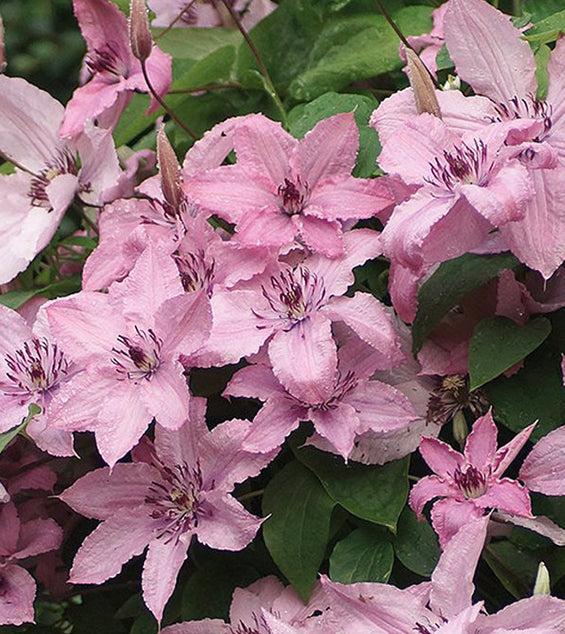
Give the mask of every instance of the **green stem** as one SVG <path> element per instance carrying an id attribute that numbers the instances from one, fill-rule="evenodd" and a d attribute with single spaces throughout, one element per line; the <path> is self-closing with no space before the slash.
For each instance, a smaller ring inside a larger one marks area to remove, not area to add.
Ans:
<path id="1" fill-rule="evenodd" d="M 152 85 L 147 72 L 145 60 L 141 64 L 143 75 L 148 88 L 151 94 L 171 118 L 195 141 L 199 138 L 174 112 L 155 91 Z"/>
<path id="2" fill-rule="evenodd" d="M 268 91 L 280 112 L 285 128 L 287 124 L 287 114 L 268 71 L 256 47 L 246 30 L 243 26 L 239 17 L 231 5 L 227 0 L 221 0 L 236 25 L 241 33 L 259 67 L 262 76 L 268 89 Z"/>
<path id="3" fill-rule="evenodd" d="M 264 493 L 265 489 L 261 489 L 259 490 L 253 491 L 249 493 L 242 495 L 237 498 L 240 501 L 251 499 L 262 496 Z"/>

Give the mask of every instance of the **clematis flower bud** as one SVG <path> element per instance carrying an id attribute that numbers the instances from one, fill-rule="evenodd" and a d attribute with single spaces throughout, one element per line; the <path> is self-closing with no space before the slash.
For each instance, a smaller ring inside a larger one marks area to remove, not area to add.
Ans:
<path id="1" fill-rule="evenodd" d="M 144 62 L 151 54 L 153 45 L 153 41 L 149 25 L 145 0 L 131 0 L 130 9 L 129 31 L 131 48 L 134 55 L 139 61 Z"/>
<path id="2" fill-rule="evenodd" d="M 161 180 L 161 186 L 164 197 L 166 201 L 175 211 L 179 209 L 184 199 L 184 195 L 181 184 L 182 180 L 180 167 L 178 163 L 176 155 L 168 139 L 162 125 L 157 135 L 157 149 L 158 163 Z"/>
<path id="3" fill-rule="evenodd" d="M 549 572 L 544 562 L 543 561 L 539 564 L 533 592 L 533 596 L 544 595 L 551 595 L 550 579 Z"/>
<path id="4" fill-rule="evenodd" d="M 408 77 L 415 97 L 418 114 L 429 113 L 441 119 L 441 110 L 435 92 L 435 88 L 429 72 L 416 53 L 412 50 L 407 48 L 406 52 Z"/>

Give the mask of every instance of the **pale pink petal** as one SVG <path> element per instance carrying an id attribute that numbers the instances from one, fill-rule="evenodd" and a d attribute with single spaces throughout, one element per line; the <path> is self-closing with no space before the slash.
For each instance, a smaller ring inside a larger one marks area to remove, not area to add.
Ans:
<path id="1" fill-rule="evenodd" d="M 204 620 L 185 622 L 174 625 L 164 628 L 161 632 L 161 634 L 231 634 L 232 630 L 231 626 L 227 625 L 222 621 L 218 619 L 204 619 Z"/>
<path id="2" fill-rule="evenodd" d="M 533 531 L 553 541 L 556 545 L 561 547 L 565 546 L 565 529 L 555 524 L 552 520 L 545 516 L 527 517 L 518 516 L 502 512 L 496 512 L 494 515 L 496 519 Z"/>
<path id="3" fill-rule="evenodd" d="M 503 478 L 489 484 L 487 491 L 481 496 L 472 501 L 479 507 L 484 508 L 497 508 L 501 510 L 515 515 L 528 517 L 532 516 L 530 496 L 527 489 L 516 481 L 507 478 Z"/>
<path id="4" fill-rule="evenodd" d="M 337 258 L 343 254 L 344 249 L 341 224 L 335 220 L 327 220 L 312 214 L 314 210 L 312 207 L 308 207 L 302 216 L 292 218 L 295 220 L 302 238 L 311 251 L 321 254 L 329 258 Z"/>
<path id="5" fill-rule="evenodd" d="M 203 506 L 203 512 L 199 519 L 198 526 L 195 531 L 197 537 L 200 542 L 214 549 L 229 550 L 240 550 L 246 547 L 254 538 L 260 526 L 264 520 L 256 517 L 251 514 L 234 498 L 220 491 L 214 491 L 207 493 Z"/>
<path id="6" fill-rule="evenodd" d="M 69 206 L 73 200 L 78 184 L 78 176 L 71 174 L 60 174 L 53 179 L 45 189 L 48 199 L 54 213 L 59 217 Z"/>
<path id="7" fill-rule="evenodd" d="M 500 102 L 508 102 L 514 97 L 523 98 L 536 93 L 537 85 L 535 73 L 536 65 L 529 43 L 521 39 L 521 32 L 513 26 L 506 16 L 483 0 L 452 0 L 444 18 L 445 39 L 448 50 L 456 66 L 459 76 L 471 86 L 477 94 L 481 94 Z"/>
<path id="8" fill-rule="evenodd" d="M 358 130 L 353 113 L 340 113 L 321 121 L 303 137 L 291 160 L 291 165 L 294 171 L 304 183 L 308 183 L 310 188 L 314 188 L 320 179 L 340 174 L 350 174 L 354 166 L 358 149 Z"/>
<path id="9" fill-rule="evenodd" d="M 294 325 L 290 330 L 277 332 L 269 345 L 269 356 L 275 375 L 290 393 L 308 403 L 322 403 L 331 395 L 335 382 L 337 367 L 337 353 L 331 330 L 331 322 L 321 314 L 313 313 L 309 317 Z"/>
<path id="10" fill-rule="evenodd" d="M 353 297 L 339 297 L 334 299 L 321 310 L 333 321 L 343 321 L 365 342 L 386 356 L 394 358 L 400 354 L 400 341 L 392 321 L 390 314 L 383 305 L 374 297 L 368 293 L 357 292 Z"/>
<path id="11" fill-rule="evenodd" d="M 546 138 L 552 146 L 557 148 L 562 158 L 565 158 L 565 39 L 562 34 L 558 39 L 547 66 L 549 78 L 549 84 L 547 97 L 547 101 L 552 107 L 551 117 L 552 127 Z"/>
<path id="12" fill-rule="evenodd" d="M 127 464 L 117 463 L 111 471 L 106 467 L 90 471 L 62 493 L 59 498 L 83 516 L 100 520 L 104 520 L 112 517 L 118 508 L 133 509 L 143 504 L 148 494 L 148 487 L 151 480 L 155 479 L 155 470 L 150 465 L 143 463 Z"/>
<path id="13" fill-rule="evenodd" d="M 128 381 L 122 383 L 115 381 L 111 396 L 102 403 L 97 423 L 94 428 L 98 450 L 105 462 L 111 467 L 130 450 L 135 446 L 153 419 L 155 409 L 150 410 L 140 397 L 140 392 L 135 385 Z"/>
<path id="14" fill-rule="evenodd" d="M 434 612 L 450 619 L 471 605 L 475 587 L 473 583 L 474 574 L 486 539 L 489 517 L 486 516 L 463 525 L 448 543 L 432 575 L 432 588 L 430 598 L 430 606 Z"/>
<path id="15" fill-rule="evenodd" d="M 4 355 L 11 352 L 20 347 L 33 336 L 31 328 L 22 316 L 15 311 L 3 305 L 0 305 L 0 354 Z"/>
<path id="16" fill-rule="evenodd" d="M 278 248 L 292 242 L 296 232 L 290 217 L 279 210 L 275 205 L 271 204 L 260 209 L 252 210 L 247 213 L 238 221 L 236 237 L 245 245 L 252 246 L 277 247 Z"/>
<path id="17" fill-rule="evenodd" d="M 308 204 L 320 209 L 324 219 L 356 220 L 373 217 L 392 205 L 394 201 L 389 190 L 380 179 L 366 179 L 354 178 L 346 174 L 340 174 L 320 181 L 311 193 Z"/>
<path id="18" fill-rule="evenodd" d="M 266 176 L 250 172 L 238 165 L 224 166 L 198 174 L 187 181 L 186 186 L 190 201 L 199 207 L 212 213 L 216 213 L 230 222 L 237 222 L 253 211 L 278 202 L 278 198 L 271 182 Z"/>
<path id="19" fill-rule="evenodd" d="M 532 450 L 525 459 L 520 470 L 520 478 L 530 490 L 550 495 L 565 495 L 565 479 L 563 475 L 565 471 L 565 425 L 548 434 L 538 441 Z"/>
<path id="20" fill-rule="evenodd" d="M 190 540 L 180 539 L 167 539 L 166 535 L 160 539 L 156 539 L 150 542 L 143 568 L 142 581 L 143 598 L 145 603 L 160 624 L 161 622 L 165 605 L 174 591 L 178 574 L 185 560 Z"/>
<path id="21" fill-rule="evenodd" d="M 110 188 L 116 185 L 122 172 L 111 133 L 109 131 L 97 128 L 89 123 L 85 133 L 77 139 L 76 144 L 81 156 L 81 168 L 79 174 L 80 182 L 89 189 L 80 193 L 81 199 L 87 203 L 96 204 L 103 202 L 103 194 Z"/>
<path id="22" fill-rule="evenodd" d="M 520 432 L 510 441 L 497 451 L 492 471 L 493 475 L 498 476 L 502 475 L 506 469 L 513 461 L 516 457 L 529 438 L 536 424 L 535 422 Z"/>
<path id="23" fill-rule="evenodd" d="M 346 459 L 352 451 L 357 429 L 359 426 L 359 417 L 357 412 L 352 406 L 342 402 L 337 404 L 334 408 L 330 408 L 326 410 L 322 409 L 311 408 L 309 412 L 309 417 L 312 421 L 317 432 L 331 443 L 339 455 Z"/>
<path id="24" fill-rule="evenodd" d="M 289 162 L 292 152 L 298 143 L 290 134 L 283 129 L 280 123 L 273 121 L 261 115 L 254 115 L 235 129 L 235 149 L 238 164 L 247 167 L 261 174 L 267 175 L 274 185 L 278 186 L 284 184 L 284 179 L 290 177 L 290 171 Z"/>
<path id="25" fill-rule="evenodd" d="M 111 0 L 73 0 L 74 11 L 78 21 L 81 32 L 87 44 L 89 51 L 105 50 L 110 43 L 112 47 L 122 60 L 132 57 L 129 45 L 128 31 L 126 17 Z"/>
<path id="26" fill-rule="evenodd" d="M 37 447 L 46 452 L 58 457 L 70 457 L 75 456 L 73 438 L 72 433 L 55 429 L 49 426 L 49 415 L 36 416 L 26 427 L 26 431 L 33 440 Z"/>
<path id="27" fill-rule="evenodd" d="M 17 550 L 13 555 L 13 559 L 24 559 L 57 549 L 61 544 L 63 536 L 63 532 L 60 526 L 52 518 L 46 519 L 35 519 L 24 522 L 21 526 Z"/>
<path id="28" fill-rule="evenodd" d="M 464 459 L 462 455 L 454 450 L 448 445 L 442 441 L 433 438 L 424 438 L 419 446 L 419 450 L 426 463 L 437 474 L 443 477 L 452 477 L 455 470 L 463 465 Z"/>
<path id="29" fill-rule="evenodd" d="M 432 524 L 435 531 L 438 535 L 441 549 L 444 549 L 448 543 L 459 530 L 468 523 L 480 518 L 484 515 L 483 511 L 475 506 L 471 501 L 458 501 L 448 498 L 436 502 L 433 507 L 431 513 Z"/>
<path id="30" fill-rule="evenodd" d="M 119 574 L 123 565 L 133 557 L 141 554 L 152 538 L 153 526 L 147 510 L 143 508 L 136 511 L 128 509 L 124 510 L 118 510 L 109 518 L 103 522 L 91 533 L 87 536 L 75 556 L 69 579 L 70 583 L 86 583 L 99 584 Z"/>
<path id="31" fill-rule="evenodd" d="M 481 626 L 486 626 L 485 631 L 503 634 L 507 632 L 517 632 L 526 631 L 526 628 L 531 628 L 533 634 L 556 634 L 565 628 L 565 600 L 546 595 L 539 595 L 520 600 L 506 607 L 493 615 L 485 616 L 481 622 Z"/>
<path id="32" fill-rule="evenodd" d="M 163 339 L 163 346 L 162 350 L 163 356 L 178 353 L 188 355 L 201 347 L 208 337 L 212 326 L 212 312 L 209 300 L 204 291 L 200 291 L 177 296 L 164 301 L 158 309 L 155 316 L 155 328 Z"/>
<path id="33" fill-rule="evenodd" d="M 158 424 L 169 429 L 178 429 L 188 420 L 190 394 L 183 366 L 177 361 L 170 361 L 162 364 L 148 381 L 144 382 L 139 393 L 139 397 L 144 404 L 146 411 L 153 413 Z"/>
<path id="34" fill-rule="evenodd" d="M 10 77 L 2 74 L 0 80 L 0 149 L 7 158 L 36 174 L 42 171 L 57 155 L 58 150 L 62 150 L 64 145 L 57 133 L 63 114 L 63 106 L 46 92 L 34 86 L 23 79 Z"/>
<path id="35" fill-rule="evenodd" d="M 260 400 L 265 401 L 275 393 L 282 392 L 283 388 L 273 373 L 271 368 L 265 365 L 258 364 L 243 368 L 234 374 L 223 393 L 224 396 L 256 398 Z"/>
<path id="36" fill-rule="evenodd" d="M 410 492 L 409 501 L 410 506 L 418 516 L 421 521 L 423 517 L 422 514 L 426 503 L 436 497 L 448 497 L 453 495 L 453 488 L 450 482 L 435 475 L 424 477 L 414 484 Z"/>
<path id="37" fill-rule="evenodd" d="M 36 593 L 36 584 L 31 574 L 21 567 L 8 564 L 0 569 L 0 583 L 2 587 L 2 593 L 0 597 L 0 624 L 5 625 L 20 625 L 24 623 L 34 621 L 34 609 L 33 604 Z"/>
<path id="38" fill-rule="evenodd" d="M 490 411 L 488 413 L 477 420 L 473 425 L 471 433 L 467 437 L 465 445 L 464 454 L 468 462 L 481 471 L 485 471 L 487 467 L 493 463 L 495 455 L 497 451 L 497 428 Z"/>
<path id="39" fill-rule="evenodd" d="M 411 269 L 402 265 L 397 262 L 392 262 L 389 274 L 389 291 L 394 308 L 399 317 L 405 322 L 410 323 L 413 321 L 416 315 L 418 304 L 418 292 L 420 283 L 423 275 L 419 273 L 414 273 Z"/>
<path id="40" fill-rule="evenodd" d="M 269 398 L 255 417 L 249 432 L 243 442 L 243 449 L 252 452 L 266 452 L 281 446 L 287 436 L 299 425 L 300 421 L 309 419 L 308 411 L 305 407 L 301 407 L 286 396 L 276 394 Z"/>
<path id="41" fill-rule="evenodd" d="M 0 556 L 9 557 L 16 551 L 21 525 L 15 505 L 11 502 L 0 507 L 0 523 L 2 527 L 0 534 Z"/>
<path id="42" fill-rule="evenodd" d="M 539 271 L 546 280 L 556 271 L 565 258 L 565 168 L 557 167 L 553 169 L 538 169 L 530 170 L 530 174 L 535 190 L 535 195 L 528 205 L 523 219 L 503 226 L 500 230 L 513 252 L 520 260 L 531 268 Z"/>

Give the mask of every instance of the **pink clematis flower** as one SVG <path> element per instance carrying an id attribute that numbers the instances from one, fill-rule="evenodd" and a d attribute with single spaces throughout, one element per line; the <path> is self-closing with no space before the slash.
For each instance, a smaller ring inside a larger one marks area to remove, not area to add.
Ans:
<path id="1" fill-rule="evenodd" d="M 317 391 L 310 386 L 293 385 L 286 390 L 268 366 L 259 364 L 244 368 L 234 375 L 223 394 L 231 396 L 242 396 L 259 398 L 266 403 L 254 419 L 252 428 L 243 445 L 246 450 L 257 452 L 269 451 L 282 444 L 285 437 L 303 421 L 313 421 L 316 432 L 329 442 L 331 449 L 347 459 L 352 451 L 356 437 L 368 431 L 379 432 L 395 431 L 405 428 L 418 417 L 407 397 L 399 391 L 384 383 L 369 380 L 376 367 L 370 358 L 362 360 L 369 347 L 358 340 L 353 339 L 338 350 L 337 364 L 333 371 L 334 383 L 327 385 L 327 391 L 319 400 L 312 397 Z"/>
<path id="2" fill-rule="evenodd" d="M 394 138 L 385 144 L 379 159 L 380 166 L 390 174 L 402 177 L 408 184 L 421 185 L 420 189 L 407 201 L 399 205 L 388 222 L 382 235 L 385 253 L 394 261 L 417 272 L 426 267 L 458 256 L 480 245 L 494 228 L 522 217 L 527 203 L 534 193 L 526 168 L 517 160 L 507 160 L 503 153 L 505 140 L 512 130 L 504 126 L 490 126 L 479 133 L 467 134 L 462 137 L 450 131 L 444 122 L 430 114 L 423 114 L 397 130 Z"/>
<path id="3" fill-rule="evenodd" d="M 432 74 L 435 78 L 437 70 L 437 64 L 436 60 L 437 56 L 444 44 L 444 37 L 443 20 L 449 3 L 445 3 L 432 11 L 433 27 L 430 33 L 426 33 L 418 36 L 410 36 L 406 39 L 418 54 L 420 59 Z M 405 46 L 401 45 L 400 50 L 400 57 L 406 62 Z"/>
<path id="4" fill-rule="evenodd" d="M 61 495 L 61 499 L 78 512 L 103 522 L 86 539 L 76 554 L 70 576 L 71 582 L 100 584 L 119 573 L 123 564 L 149 547 L 142 577 L 144 601 L 157 619 L 161 620 L 164 608 L 175 587 L 176 579 L 193 537 L 212 548 L 227 550 L 241 550 L 252 541 L 263 520 L 252 515 L 229 494 L 236 484 L 256 475 L 271 461 L 275 454 L 252 455 L 241 450 L 241 444 L 250 424 L 245 421 L 234 420 L 219 425 L 209 432 L 204 421 L 206 404 L 204 399 L 193 398 L 191 402 L 190 421 L 179 430 L 173 431 L 158 427 L 155 431 L 155 445 L 149 461 L 117 465 L 111 470 L 104 468 L 93 471 L 79 480 Z"/>
<path id="5" fill-rule="evenodd" d="M 565 39 L 558 40 L 547 67 L 549 82 L 547 98 L 543 100 L 537 99 L 536 62 L 529 44 L 521 38 L 521 34 L 501 12 L 482 0 L 451 0 L 445 16 L 445 33 L 446 43 L 461 78 L 471 85 L 477 94 L 489 97 L 494 110 L 491 121 L 517 121 L 525 119 L 536 119 L 541 128 L 517 139 L 515 151 L 528 168 L 535 188 L 535 195 L 522 218 L 500 229 L 514 253 L 530 267 L 539 271 L 547 280 L 565 259 L 565 222 L 563 216 L 565 201 L 565 85 L 563 79 L 565 68 Z M 478 120 L 470 114 L 469 119 L 481 126 L 485 120 Z"/>
<path id="6" fill-rule="evenodd" d="M 532 450 L 525 459 L 520 470 L 520 478 L 530 490 L 553 496 L 565 495 L 565 480 L 563 476 L 565 469 L 565 425 L 548 434 L 538 441 Z"/>
<path id="7" fill-rule="evenodd" d="M 28 414 L 28 409 L 31 404 L 41 407 L 41 413 L 35 415 L 27 425 L 26 430 L 38 447 L 52 454 L 60 456 L 73 456 L 72 433 L 53 428 L 52 404 L 55 396 L 63 385 L 76 375 L 78 369 L 65 354 L 53 339 L 45 322 L 45 315 L 36 321 L 32 328 L 18 313 L 0 304 L 0 407 L 2 411 L 2 418 L 0 424 L 0 434 L 21 423 Z"/>
<path id="8" fill-rule="evenodd" d="M 371 230 L 359 229 L 345 234 L 346 256 L 339 259 L 329 259 L 319 255 L 311 256 L 295 267 L 281 264 L 268 276 L 264 276 L 245 289 L 219 293 L 212 295 L 213 327 L 209 340 L 199 352 L 199 364 L 205 366 L 237 362 L 241 357 L 255 353 L 267 341 L 269 358 L 275 374 L 288 391 L 302 394 L 301 398 L 313 403 L 324 402 L 333 392 L 336 385 L 337 351 L 331 328 L 332 322 L 344 322 L 353 332 L 387 360 L 390 368 L 404 357 L 393 325 L 391 315 L 381 303 L 368 293 L 358 293 L 351 297 L 341 296 L 353 281 L 352 268 L 380 252 L 379 236 Z"/>
<path id="9" fill-rule="evenodd" d="M 304 605 L 297 592 L 290 586 L 285 588 L 276 577 L 270 576 L 258 581 L 244 589 L 235 588 L 230 609 L 230 625 L 218 619 L 210 619 L 181 623 L 165 628 L 161 634 L 215 634 L 292 634 L 296 632 L 321 633 L 328 632 L 326 621 L 322 612 L 329 607 L 321 596 L 321 587 L 318 583 L 308 604 Z"/>
<path id="10" fill-rule="evenodd" d="M 53 519 L 33 519 L 22 522 L 13 503 L 10 502 L 0 506 L 0 625 L 19 625 L 26 622 L 33 622 L 34 618 L 33 602 L 36 594 L 36 585 L 32 575 L 17 563 L 33 556 L 53 550 L 59 547 L 62 537 L 62 530 Z"/>
<path id="11" fill-rule="evenodd" d="M 343 221 L 372 217 L 393 204 L 392 195 L 380 179 L 355 179 L 351 175 L 358 149 L 358 130 L 352 113 L 338 114 L 320 122 L 299 142 L 286 132 L 279 124 L 259 115 L 250 118 L 235 130 L 234 142 L 237 159 L 237 165 L 219 167 L 194 176 L 188 184 L 188 196 L 200 207 L 236 225 L 237 237 L 245 246 L 290 247 L 296 239 L 313 251 L 334 258 L 343 254 Z"/>
<path id="12" fill-rule="evenodd" d="M 515 481 L 501 476 L 529 438 L 535 424 L 526 428 L 507 444 L 497 450 L 497 429 L 490 411 L 474 423 L 472 431 L 467 438 L 463 455 L 458 453 L 445 443 L 436 439 L 424 438 L 418 450 L 436 475 L 423 477 L 411 490 L 409 502 L 413 510 L 421 517 L 425 504 L 434 497 L 444 498 L 434 503 L 431 514 L 433 526 L 440 539 L 440 544 L 443 548 L 462 525 L 474 518 L 481 517 L 487 509 L 496 508 L 514 515 L 532 518 L 531 504 L 527 488 Z"/>
<path id="13" fill-rule="evenodd" d="M 73 0 L 74 9 L 82 34 L 86 41 L 88 50 L 85 60 L 85 67 L 89 76 L 86 84 L 76 90 L 65 110 L 65 116 L 60 129 L 61 136 L 75 138 L 83 132 L 86 122 L 98 123 L 103 128 L 113 128 L 123 110 L 135 92 L 149 92 L 143 75 L 140 62 L 135 58 L 131 50 L 126 17 L 111 0 Z M 171 82 L 171 58 L 155 46 L 146 63 L 147 73 L 156 92 L 161 97 L 166 94 Z M 154 98 L 148 112 L 154 112 L 158 107 L 158 103 Z"/>
<path id="14" fill-rule="evenodd" d="M 185 294 L 175 265 L 170 256 L 150 245 L 140 258 L 130 276 L 123 282 L 112 286 L 108 294 L 84 291 L 72 297 L 52 302 L 46 310 L 51 326 L 66 355 L 87 369 L 70 381 L 54 400 L 54 415 L 57 427 L 68 430 L 92 430 L 95 434 L 99 451 L 106 462 L 112 465 L 135 445 L 155 416 L 159 424 L 171 429 L 179 429 L 187 419 L 190 395 L 183 367 L 178 359 L 181 354 L 188 355 L 199 347 L 207 338 L 211 323 L 210 309 L 207 297 L 202 293 Z"/>
<path id="15" fill-rule="evenodd" d="M 110 134 L 90 128 L 73 142 L 62 141 L 57 133 L 63 117 L 63 106 L 47 93 L 20 79 L 0 75 L 0 152 L 18 168 L 14 174 L 0 176 L 0 196 L 3 200 L 0 248 L 0 284 L 10 281 L 49 243 L 61 221 L 62 217 L 76 195 L 87 204 L 98 204 L 105 189 L 115 184 L 120 172 L 114 145 Z"/>

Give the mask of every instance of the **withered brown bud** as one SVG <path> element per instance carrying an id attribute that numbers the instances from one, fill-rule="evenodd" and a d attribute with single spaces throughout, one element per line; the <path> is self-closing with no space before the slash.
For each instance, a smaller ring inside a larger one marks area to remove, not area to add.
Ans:
<path id="1" fill-rule="evenodd" d="M 153 39 L 150 30 L 145 0 L 131 0 L 129 26 L 130 42 L 133 54 L 139 61 L 144 62 L 150 56 L 153 45 Z"/>
<path id="2" fill-rule="evenodd" d="M 407 48 L 406 52 L 408 77 L 414 93 L 418 114 L 429 113 L 441 119 L 441 110 L 436 96 L 434 84 L 427 69 L 418 56 L 413 50 Z"/>
<path id="3" fill-rule="evenodd" d="M 182 187 L 182 180 L 181 169 L 174 150 L 169 141 L 164 130 L 164 126 L 161 126 L 157 135 L 157 155 L 163 195 L 167 203 L 176 211 L 180 209 L 184 199 L 184 193 Z"/>

